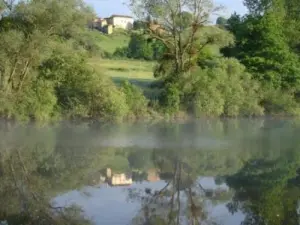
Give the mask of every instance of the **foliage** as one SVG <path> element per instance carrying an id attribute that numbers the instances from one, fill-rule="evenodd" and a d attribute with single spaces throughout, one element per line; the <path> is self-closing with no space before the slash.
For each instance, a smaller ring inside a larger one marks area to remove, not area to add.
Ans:
<path id="1" fill-rule="evenodd" d="M 140 20 L 135 20 L 133 24 L 133 29 L 136 30 L 142 30 L 147 28 L 147 25 L 144 21 Z"/>
<path id="2" fill-rule="evenodd" d="M 236 45 L 222 49 L 225 56 L 235 57 L 241 61 L 252 75 L 257 80 L 261 83 L 264 90 L 264 99 L 262 103 L 268 114 L 283 115 L 298 115 L 299 105 L 297 98 L 297 93 L 299 92 L 300 70 L 300 60 L 298 52 L 298 40 L 294 37 L 298 35 L 300 27 L 296 24 L 300 17 L 295 12 L 300 6 L 296 1 L 276 0 L 261 0 L 257 1 L 249 0 L 244 1 L 249 10 L 249 14 L 242 17 L 234 13 L 228 21 L 226 28 L 234 34 L 236 41 Z"/>
<path id="3" fill-rule="evenodd" d="M 174 84 L 168 84 L 165 88 L 163 92 L 160 97 L 160 103 L 163 107 L 164 111 L 169 114 L 174 114 L 180 110 L 180 95 L 181 93 L 178 87 Z"/>
<path id="4" fill-rule="evenodd" d="M 18 2 L 11 10 L 9 14 L 0 21 L 1 36 L 0 65 L 1 74 L 0 79 L 1 103 L 0 112 L 3 117 L 27 120 L 47 121 L 61 117 L 68 118 L 85 118 L 109 121 L 120 121 L 127 115 L 128 107 L 126 103 L 124 94 L 107 78 L 101 74 L 93 72 L 88 66 L 86 57 L 100 53 L 94 33 L 87 28 L 87 23 L 93 16 L 92 12 L 82 1 L 69 0 L 62 2 L 54 0 L 50 1 L 38 1 Z"/>
<path id="5" fill-rule="evenodd" d="M 134 32 L 131 36 L 131 38 L 128 47 L 128 56 L 132 58 L 139 59 L 149 60 L 153 59 L 153 54 L 154 54 L 152 46 L 144 39 L 144 37 L 138 34 L 134 34 Z"/>
<path id="6" fill-rule="evenodd" d="M 263 105 L 265 109 L 267 114 L 271 115 L 280 116 L 295 116 L 300 115 L 300 109 L 299 102 L 296 101 L 294 94 L 292 91 L 288 91 L 284 93 L 283 94 L 281 90 L 269 88 L 267 89 L 264 92 L 264 97 L 262 101 L 262 105 Z"/>
<path id="7" fill-rule="evenodd" d="M 144 35 L 140 33 L 137 33 L 133 32 L 130 37 L 130 39 L 129 43 L 127 47 L 118 47 L 115 51 L 113 55 L 114 57 L 119 58 L 130 58 L 144 60 L 159 60 L 162 56 L 164 52 L 164 47 L 160 41 L 151 41 Z"/>
<path id="8" fill-rule="evenodd" d="M 240 34 L 236 34 L 237 40 L 237 51 L 240 52 L 236 56 L 248 69 L 254 75 L 256 79 L 264 83 L 270 83 L 275 88 L 282 88 L 286 89 L 295 88 L 299 88 L 299 73 L 300 75 L 299 59 L 295 54 L 291 52 L 288 44 L 283 32 L 283 24 L 278 24 L 278 18 L 271 14 L 268 14 L 261 18 L 254 18 L 250 16 L 244 18 L 236 25 L 233 18 L 229 20 L 230 27 L 229 29 L 233 31 L 236 30 Z M 237 26 L 244 30 L 238 30 Z M 259 39 L 259 41 L 255 40 Z"/>
<path id="9" fill-rule="evenodd" d="M 260 100 L 258 93 L 259 93 L 259 86 L 256 82 L 251 80 L 251 75 L 246 72 L 244 67 L 235 59 L 223 59 L 221 58 L 209 67 L 202 69 L 200 68 L 193 73 L 186 83 L 187 84 L 184 90 L 185 96 L 183 102 L 188 102 L 187 106 L 192 113 L 197 116 L 205 115 L 212 116 L 229 116 L 229 117 L 242 115 L 243 116 L 263 115 L 263 109 L 259 106 Z"/>
<path id="10" fill-rule="evenodd" d="M 105 35 L 91 29 L 91 22 L 95 16 L 93 10 L 81 0 L 52 1 L 39 0 L 35 1 L 4 1 L 1 8 L 7 8 L 0 21 L 0 117 L 22 120 L 47 121 L 61 118 L 84 119 L 95 119 L 101 121 L 122 121 L 127 115 L 139 117 L 155 110 L 168 114 L 174 114 L 183 110 L 197 117 L 205 115 L 216 116 L 258 116 L 264 113 L 272 115 L 300 115 L 300 56 L 299 51 L 300 18 L 299 14 L 300 4 L 295 0 L 244 0 L 250 12 L 244 16 L 233 14 L 228 20 L 222 17 L 217 18 L 216 26 L 208 26 L 208 20 L 212 14 L 221 9 L 210 0 L 130 0 L 130 6 L 138 18 L 132 31 L 117 30 L 111 35 Z M 157 79 L 155 88 L 151 87 L 152 76 L 150 62 L 145 69 L 134 65 L 133 60 L 125 62 L 133 67 L 111 66 L 108 70 L 104 64 L 92 63 L 91 56 L 114 58 L 129 58 L 157 62 L 153 75 Z M 119 88 L 108 78 L 103 75 L 103 68 L 118 86 L 121 82 L 125 73 L 127 78 L 135 77 Z M 136 80 L 142 77 L 146 74 L 151 80 Z M 153 104 L 148 104 L 146 97 L 154 99 Z M 142 91 L 130 83 L 142 87 Z"/>
<path id="11" fill-rule="evenodd" d="M 222 27 L 225 27 L 227 24 L 227 19 L 223 17 L 218 17 L 216 21 L 216 24 Z"/>
<path id="12" fill-rule="evenodd" d="M 143 93 L 141 89 L 136 86 L 132 84 L 127 81 L 124 81 L 122 85 L 121 90 L 125 95 L 126 103 L 128 106 L 131 113 L 136 117 L 140 117 L 144 116 L 147 112 L 148 106 L 148 102 Z"/>
<path id="13" fill-rule="evenodd" d="M 192 67 L 192 62 L 194 57 L 198 51 L 197 47 L 202 47 L 209 43 L 201 43 L 197 43 L 197 34 L 206 23 L 210 15 L 211 14 L 220 8 L 214 6 L 211 0 L 202 1 L 200 0 L 169 0 L 165 1 L 159 0 L 149 0 L 145 1 L 137 0 L 132 0 L 130 1 L 134 14 L 135 12 L 138 18 L 148 22 L 147 27 L 147 33 L 150 37 L 152 39 L 161 41 L 165 49 L 165 55 L 174 65 L 174 71 L 168 74 L 175 80 L 180 77 Z"/>
<path id="14" fill-rule="evenodd" d="M 127 58 L 129 54 L 128 49 L 128 47 L 117 47 L 114 53 L 113 52 L 113 57 L 116 58 Z M 107 56 L 106 58 L 108 58 Z"/>

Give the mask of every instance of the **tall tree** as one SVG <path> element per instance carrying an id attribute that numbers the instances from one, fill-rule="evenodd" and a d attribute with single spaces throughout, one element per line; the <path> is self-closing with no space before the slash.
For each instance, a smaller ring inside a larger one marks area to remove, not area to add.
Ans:
<path id="1" fill-rule="evenodd" d="M 257 0 L 247 0 L 245 2 L 251 14 L 241 17 L 234 15 L 228 21 L 228 29 L 233 32 L 236 38 L 236 46 L 228 53 L 227 51 L 227 56 L 234 56 L 241 60 L 241 61 L 254 76 L 257 79 L 266 84 L 271 84 L 274 88 L 295 89 L 299 89 L 300 75 L 300 70 L 299 57 L 292 51 L 289 37 L 286 35 L 288 26 L 287 21 L 287 13 L 285 9 L 284 0 L 275 0 L 271 1 Z"/>
<path id="2" fill-rule="evenodd" d="M 264 13 L 271 5 L 273 0 L 244 0 L 244 4 L 248 9 L 251 14 L 260 15 Z"/>
<path id="3" fill-rule="evenodd" d="M 145 21 L 150 17 L 152 22 L 148 22 L 148 33 L 150 37 L 161 41 L 166 47 L 169 59 L 171 59 L 174 69 L 171 73 L 172 75 L 172 79 L 176 80 L 183 74 L 189 70 L 191 65 L 192 59 L 196 55 L 195 48 L 198 32 L 209 20 L 209 16 L 221 8 L 214 6 L 211 0 L 135 0 L 131 0 L 130 5 L 134 13 L 141 19 Z M 196 50 L 197 51 L 207 43 L 205 43 Z"/>

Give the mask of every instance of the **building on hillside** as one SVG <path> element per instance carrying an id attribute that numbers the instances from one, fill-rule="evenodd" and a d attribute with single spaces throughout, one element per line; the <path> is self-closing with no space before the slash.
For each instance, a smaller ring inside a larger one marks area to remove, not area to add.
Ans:
<path id="1" fill-rule="evenodd" d="M 105 33 L 110 34 L 112 33 L 114 28 L 118 28 L 127 30 L 133 28 L 134 19 L 130 16 L 120 15 L 113 15 L 107 18 L 96 18 L 93 22 L 93 28 L 97 29 L 102 32 Z"/>
<path id="2" fill-rule="evenodd" d="M 132 29 L 133 27 L 134 20 L 133 17 L 124 15 L 113 15 L 108 18 L 105 19 L 107 19 L 107 23 L 112 25 L 115 28 L 128 29 Z"/>
<path id="3" fill-rule="evenodd" d="M 108 34 L 112 34 L 113 32 L 113 27 L 110 23 L 109 25 L 104 26 L 101 31 L 104 33 Z"/>
<path id="4" fill-rule="evenodd" d="M 107 25 L 106 20 L 101 18 L 97 18 L 93 20 L 93 28 L 97 29 L 101 29 L 103 26 Z"/>

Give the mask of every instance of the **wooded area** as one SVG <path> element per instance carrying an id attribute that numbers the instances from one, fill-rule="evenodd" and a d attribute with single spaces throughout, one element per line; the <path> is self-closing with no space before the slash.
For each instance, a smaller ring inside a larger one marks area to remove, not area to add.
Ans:
<path id="1" fill-rule="evenodd" d="M 300 116 L 300 90 L 299 86 L 300 70 L 300 43 L 299 39 L 300 29 L 300 3 L 295 0 L 264 0 L 258 1 L 244 0 L 250 12 L 245 15 L 234 14 L 228 19 L 219 17 L 215 26 L 208 23 L 211 16 L 220 11 L 220 7 L 214 6 L 211 0 L 148 0 L 144 1 L 132 0 L 130 6 L 138 19 L 130 33 L 130 40 L 128 46 L 117 49 L 111 57 L 121 57 L 157 61 L 157 65 L 154 69 L 155 82 L 149 86 L 160 90 L 152 98 L 146 97 L 141 89 L 128 82 L 117 85 L 106 75 L 96 70 L 88 64 L 89 58 L 101 53 L 101 42 L 95 43 L 95 34 L 89 25 L 95 16 L 93 10 L 82 1 L 34 0 L 30 1 L 3 1 L 0 25 L 0 117 L 7 119 L 45 121 L 68 119 L 84 119 L 100 121 L 123 121 L 131 118 L 140 119 L 180 115 L 185 114 L 193 117 L 212 116 L 223 116 L 227 117 L 272 115 L 277 116 Z"/>

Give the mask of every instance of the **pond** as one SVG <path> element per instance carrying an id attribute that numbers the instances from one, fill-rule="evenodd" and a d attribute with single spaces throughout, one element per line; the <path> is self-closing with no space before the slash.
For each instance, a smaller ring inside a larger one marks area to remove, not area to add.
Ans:
<path id="1" fill-rule="evenodd" d="M 141 123 L 114 125 L 104 125 L 100 127 L 92 127 L 85 124 L 72 125 L 67 123 L 54 126 L 16 125 L 1 123 L 0 132 L 0 224 L 69 224 L 124 225 L 203 224 L 207 225 L 272 224 L 299 224 L 300 212 L 300 122 L 295 120 L 263 119 L 211 119 L 179 123 Z"/>

